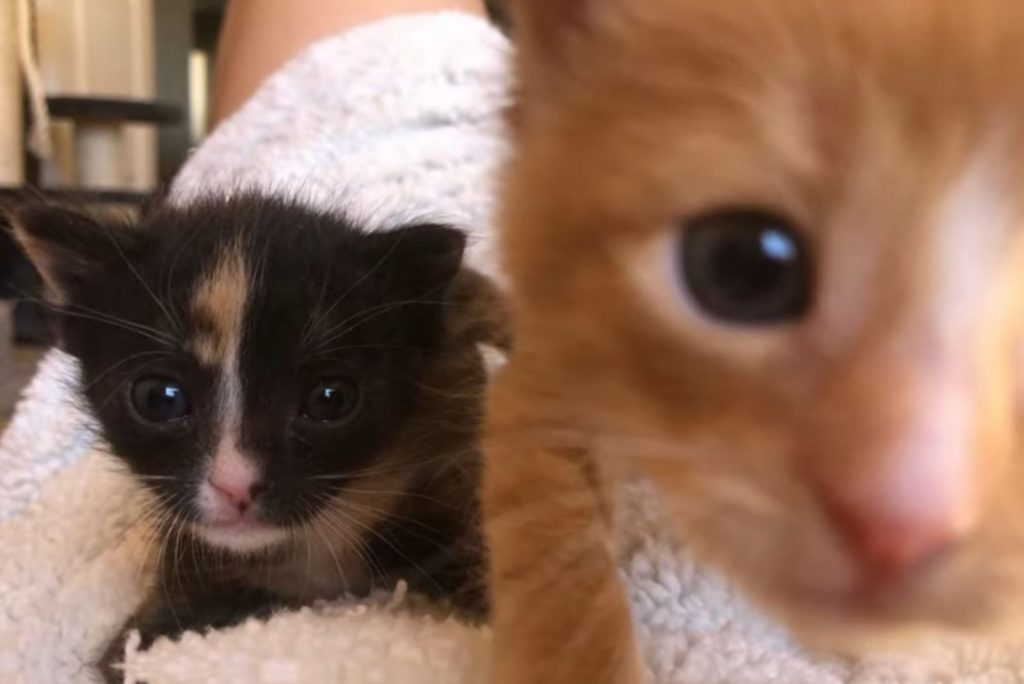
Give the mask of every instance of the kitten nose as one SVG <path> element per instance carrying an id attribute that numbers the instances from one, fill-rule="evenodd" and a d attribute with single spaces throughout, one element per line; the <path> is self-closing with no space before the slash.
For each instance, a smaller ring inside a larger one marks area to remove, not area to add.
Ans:
<path id="1" fill-rule="evenodd" d="M 981 523 L 983 492 L 981 465 L 997 451 L 997 446 L 979 424 L 975 398 L 964 377 L 969 374 L 941 358 L 933 364 L 864 375 L 882 389 L 856 387 L 847 394 L 838 395 L 843 407 L 842 421 L 829 424 L 832 431 L 818 447 L 830 457 L 817 461 L 816 486 L 820 502 L 833 526 L 869 576 L 889 579 L 910 573 L 948 552 L 975 533 Z M 881 380 L 890 376 L 896 381 Z"/>
<path id="2" fill-rule="evenodd" d="M 253 463 L 228 443 L 217 450 L 207 481 L 220 497 L 243 512 L 265 487 L 260 482 L 260 473 Z"/>
<path id="3" fill-rule="evenodd" d="M 251 503 L 252 497 L 252 486 L 250 483 L 235 481 L 219 481 L 212 477 L 209 480 L 211 487 L 223 498 L 235 506 L 241 509 L 245 508 Z"/>
<path id="4" fill-rule="evenodd" d="M 955 543 L 962 534 L 955 524 L 946 524 L 941 520 L 901 520 L 886 517 L 876 512 L 851 507 L 847 508 L 832 508 L 832 518 L 860 561 L 871 574 L 877 577 L 892 578 L 911 572 L 940 555 Z"/>

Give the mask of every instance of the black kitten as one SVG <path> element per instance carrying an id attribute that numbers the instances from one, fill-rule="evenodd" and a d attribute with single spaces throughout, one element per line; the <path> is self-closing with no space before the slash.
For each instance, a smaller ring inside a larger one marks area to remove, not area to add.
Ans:
<path id="1" fill-rule="evenodd" d="M 113 453 L 154 494 L 163 546 L 157 587 L 100 660 L 105 677 L 115 680 L 127 629 L 140 629 L 144 646 L 160 636 L 231 624 L 249 616 L 343 592 L 360 593 L 402 577 L 423 594 L 451 598 L 470 610 L 482 610 L 475 491 L 478 472 L 477 431 L 485 374 L 475 345 L 490 333 L 474 323 L 485 281 L 460 268 L 465 237 L 453 228 L 415 224 L 388 231 L 364 232 L 343 217 L 278 199 L 244 195 L 182 207 L 159 203 L 136 222 L 114 222 L 50 204 L 27 205 L 14 212 L 15 234 L 49 283 L 59 313 L 62 347 L 81 362 L 83 392 Z"/>

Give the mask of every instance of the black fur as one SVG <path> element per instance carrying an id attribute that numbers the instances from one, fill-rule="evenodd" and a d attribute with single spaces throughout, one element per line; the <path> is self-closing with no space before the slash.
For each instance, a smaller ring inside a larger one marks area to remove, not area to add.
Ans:
<path id="1" fill-rule="evenodd" d="M 219 368 L 202 364 L 190 345 L 210 324 L 191 313 L 196 289 L 226 251 L 240 245 L 248 265 L 249 283 L 239 361 L 243 397 L 239 447 L 262 468 L 259 507 L 262 521 L 297 530 L 388 455 L 387 468 L 406 469 L 405 494 L 363 536 L 371 579 L 384 584 L 402 576 L 419 590 L 480 612 L 484 598 L 479 578 L 480 542 L 476 527 L 477 434 L 484 375 L 475 344 L 490 334 L 464 320 L 487 287 L 485 280 L 459 269 L 465 238 L 455 229 L 433 225 L 415 225 L 367 233 L 341 215 L 317 211 L 289 201 L 245 194 L 226 200 L 210 200 L 179 208 L 162 202 L 135 221 L 116 221 L 45 203 L 16 211 L 16 232 L 57 294 L 62 347 L 81 362 L 83 392 L 112 451 L 179 521 L 199 521 L 195 493 L 219 436 Z M 208 547 L 187 531 L 164 542 L 188 547 L 188 553 L 165 552 L 156 589 L 124 629 L 140 628 L 145 646 L 158 636 L 230 624 L 296 601 L 254 578 L 287 561 L 283 550 L 250 557 Z M 187 392 L 193 408 L 185 420 L 156 425 L 140 418 L 130 402 L 133 382 L 144 376 L 174 377 Z M 349 378 L 361 388 L 358 409 L 347 421 L 328 425 L 302 419 L 300 407 L 311 386 L 323 378 Z M 108 647 L 101 664 L 104 676 L 113 681 L 123 646 L 123 631 Z"/>

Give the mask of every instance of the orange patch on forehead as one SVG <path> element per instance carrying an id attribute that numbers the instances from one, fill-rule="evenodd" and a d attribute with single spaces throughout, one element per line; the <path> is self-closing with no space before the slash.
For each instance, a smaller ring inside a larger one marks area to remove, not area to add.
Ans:
<path id="1" fill-rule="evenodd" d="M 209 366 L 220 367 L 229 365 L 229 361 L 235 357 L 241 340 L 245 309 L 250 283 L 241 245 L 233 244 L 225 248 L 212 271 L 196 288 L 191 307 L 193 315 L 200 324 L 200 332 L 192 342 L 192 349 L 201 362 Z"/>

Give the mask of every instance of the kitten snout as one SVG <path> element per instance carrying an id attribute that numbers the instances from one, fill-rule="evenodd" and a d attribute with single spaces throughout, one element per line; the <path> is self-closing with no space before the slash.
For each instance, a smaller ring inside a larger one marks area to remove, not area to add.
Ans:
<path id="1" fill-rule="evenodd" d="M 815 459 L 816 488 L 822 508 L 868 581 L 898 579 L 955 550 L 958 544 L 975 533 L 980 523 L 984 483 L 980 474 L 1000 449 L 996 426 L 987 425 L 977 408 L 983 403 L 984 389 L 965 379 L 974 374 L 951 372 L 943 363 L 906 367 L 887 365 L 888 374 L 859 372 L 831 397 L 835 409 L 828 411 L 815 439 L 817 454 L 829 454 Z M 902 378 L 898 383 L 878 383 L 877 377 Z"/>
<path id="2" fill-rule="evenodd" d="M 938 519 L 905 520 L 887 517 L 886 513 L 873 511 L 866 507 L 854 506 L 843 507 L 833 505 L 825 509 L 864 566 L 866 582 L 897 579 L 940 556 L 964 536 L 964 528 L 953 521 Z"/>
<path id="3" fill-rule="evenodd" d="M 244 512 L 250 505 L 254 496 L 254 487 L 250 484 L 241 484 L 234 482 L 219 480 L 212 476 L 208 480 L 210 485 L 219 497 L 229 505 L 236 507 L 240 512 Z"/>
<path id="4" fill-rule="evenodd" d="M 197 530 L 204 539 L 213 545 L 237 552 L 251 552 L 277 543 L 288 535 L 285 530 L 269 524 L 263 519 L 260 498 L 266 487 L 262 480 L 258 467 L 243 453 L 238 449 L 233 438 L 226 435 L 222 440 L 215 454 L 205 481 L 200 484 L 197 499 L 198 506 L 201 514 Z"/>
<path id="5" fill-rule="evenodd" d="M 214 459 L 207 482 L 212 492 L 217 507 L 232 509 L 242 515 L 265 488 L 261 482 L 257 468 L 232 445 L 222 445 Z"/>

